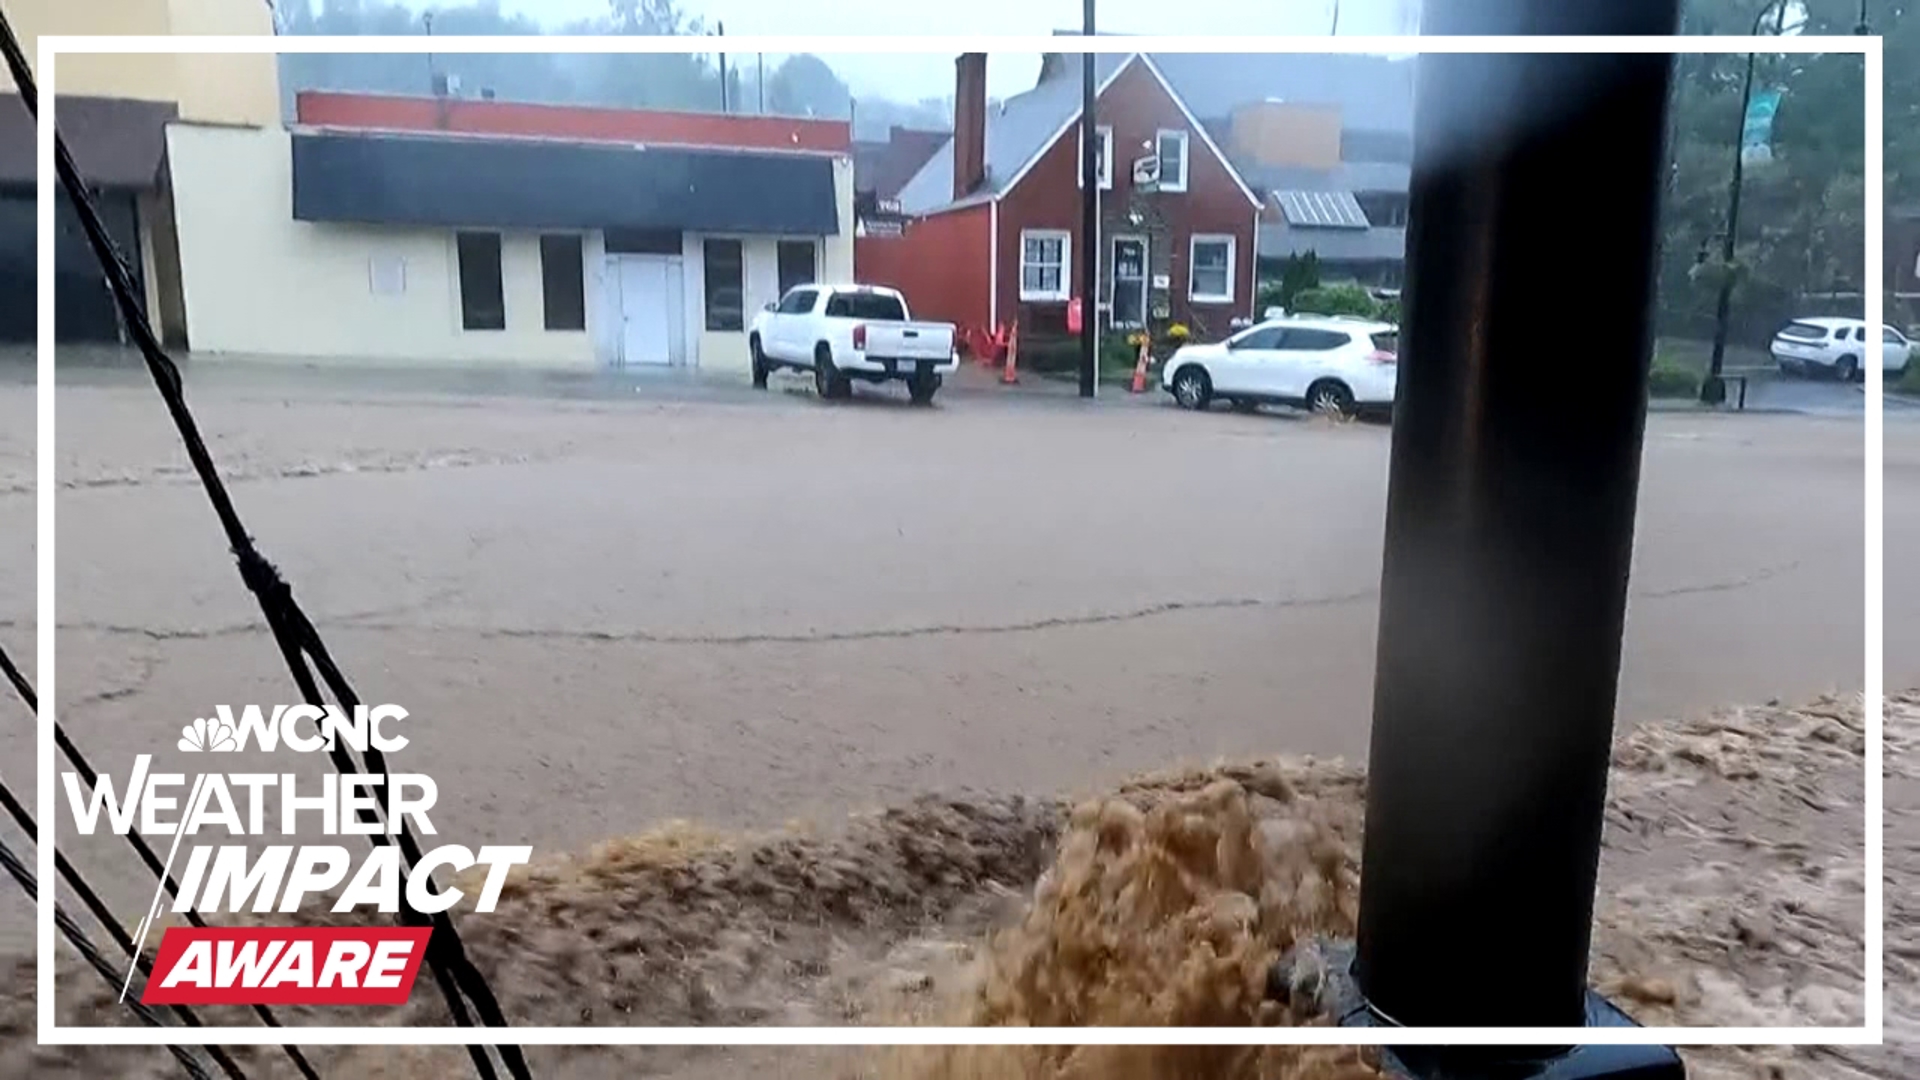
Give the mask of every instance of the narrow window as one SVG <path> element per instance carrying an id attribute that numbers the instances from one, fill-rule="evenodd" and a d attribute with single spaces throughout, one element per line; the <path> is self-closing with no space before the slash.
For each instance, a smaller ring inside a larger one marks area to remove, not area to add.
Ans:
<path id="1" fill-rule="evenodd" d="M 505 319 L 501 255 L 501 236 L 497 233 L 479 233 L 461 232 L 456 237 L 463 329 L 468 330 L 505 330 Z"/>
<path id="2" fill-rule="evenodd" d="M 550 331 L 578 331 L 586 328 L 584 285 L 584 251 L 582 238 L 577 235 L 556 235 L 542 235 L 540 240 L 545 318 L 545 328 Z"/>
<path id="3" fill-rule="evenodd" d="M 1183 192 L 1187 190 L 1189 143 L 1187 131 L 1170 129 L 1157 132 L 1156 150 L 1159 161 L 1160 190 L 1168 192 Z"/>
<path id="4" fill-rule="evenodd" d="M 731 239 L 707 239 L 703 241 L 705 326 L 709 331 L 739 331 L 744 328 L 743 305 L 743 249 L 740 241 Z"/>
<path id="5" fill-rule="evenodd" d="M 784 240 L 779 242 L 777 252 L 779 287 L 783 296 L 797 286 L 812 284 L 817 281 L 816 256 L 816 244 L 812 241 L 794 241 Z"/>

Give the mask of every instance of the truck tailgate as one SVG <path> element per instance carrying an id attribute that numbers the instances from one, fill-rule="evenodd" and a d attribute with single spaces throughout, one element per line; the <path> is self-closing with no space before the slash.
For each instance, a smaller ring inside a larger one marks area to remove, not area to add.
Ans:
<path id="1" fill-rule="evenodd" d="M 866 324 L 866 354 L 869 358 L 946 362 L 953 356 L 954 333 L 952 325 L 941 323 L 895 322 Z"/>

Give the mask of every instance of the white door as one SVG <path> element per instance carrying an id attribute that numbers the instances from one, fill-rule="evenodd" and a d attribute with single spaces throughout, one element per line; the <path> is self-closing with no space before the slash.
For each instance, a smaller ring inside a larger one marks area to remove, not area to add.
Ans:
<path id="1" fill-rule="evenodd" d="M 682 256 L 669 256 L 664 259 L 664 269 L 666 276 L 666 309 L 665 314 L 668 337 L 667 349 L 668 361 L 672 366 L 685 366 L 688 362 L 685 301 L 684 289 L 685 283 L 684 262 Z"/>
<path id="2" fill-rule="evenodd" d="M 672 330 L 676 305 L 674 297 L 678 290 L 669 263 L 675 261 L 664 257 L 633 256 L 620 259 L 619 282 L 621 317 L 621 360 L 625 366 L 652 365 L 666 366 L 673 363 L 675 355 Z"/>
<path id="3" fill-rule="evenodd" d="M 1911 346 L 1905 338 L 1891 327 L 1884 327 L 1883 332 L 1883 370 L 1896 371 L 1904 368 L 1909 361 Z"/>

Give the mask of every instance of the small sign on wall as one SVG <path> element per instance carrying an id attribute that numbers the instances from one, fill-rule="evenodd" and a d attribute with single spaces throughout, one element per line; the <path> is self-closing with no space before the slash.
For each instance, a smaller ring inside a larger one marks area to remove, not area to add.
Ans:
<path id="1" fill-rule="evenodd" d="M 1154 274 L 1151 279 L 1151 288 L 1159 290 L 1164 290 L 1170 288 L 1170 275 L 1164 274 Z"/>
<path id="2" fill-rule="evenodd" d="M 401 257 L 377 257 L 370 258 L 369 269 L 371 290 L 374 295 L 391 296 L 404 294 L 406 287 L 406 261 Z"/>

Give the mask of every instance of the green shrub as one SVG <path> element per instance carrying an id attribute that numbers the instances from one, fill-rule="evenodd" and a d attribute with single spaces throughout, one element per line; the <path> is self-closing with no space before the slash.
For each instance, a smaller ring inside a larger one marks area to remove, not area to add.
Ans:
<path id="1" fill-rule="evenodd" d="M 1382 305 L 1371 296 L 1365 288 L 1355 284 L 1337 284 L 1302 290 L 1295 298 L 1289 312 L 1330 316 L 1344 315 L 1365 318 L 1378 318 Z"/>
<path id="2" fill-rule="evenodd" d="M 1127 333 L 1108 333 L 1102 341 L 1100 351 L 1100 365 L 1103 370 L 1114 370 L 1123 369 L 1131 371 L 1137 360 L 1137 348 L 1127 342 Z"/>
<path id="3" fill-rule="evenodd" d="M 1656 355 L 1649 372 L 1648 389 L 1650 398 L 1679 399 L 1697 397 L 1700 387 L 1700 379 L 1694 370 L 1679 364 L 1664 356 Z"/>

